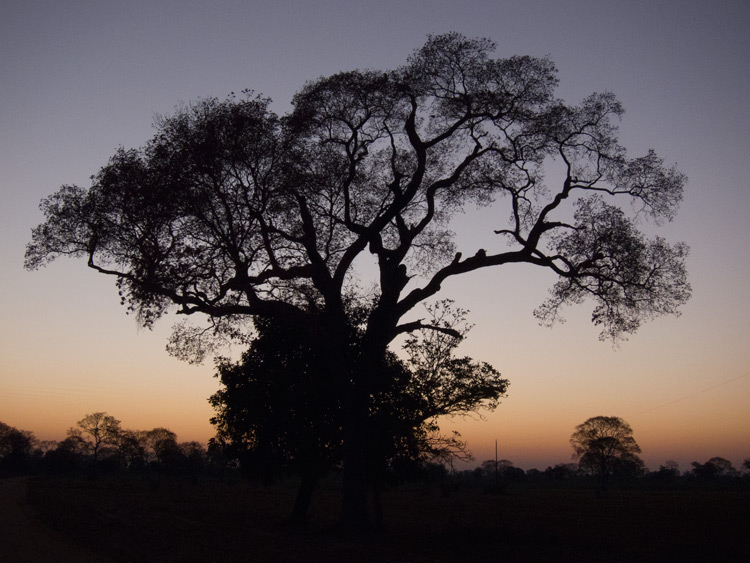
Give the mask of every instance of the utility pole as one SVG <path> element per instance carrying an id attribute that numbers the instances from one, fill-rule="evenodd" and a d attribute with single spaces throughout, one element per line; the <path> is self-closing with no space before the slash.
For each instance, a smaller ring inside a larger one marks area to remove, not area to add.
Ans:
<path id="1" fill-rule="evenodd" d="M 498 442 L 496 438 L 495 443 L 495 484 L 497 488 L 499 484 L 499 478 L 498 457 Z"/>

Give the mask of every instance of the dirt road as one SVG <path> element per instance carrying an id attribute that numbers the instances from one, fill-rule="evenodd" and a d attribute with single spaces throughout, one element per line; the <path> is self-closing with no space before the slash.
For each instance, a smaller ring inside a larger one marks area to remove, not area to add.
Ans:
<path id="1" fill-rule="evenodd" d="M 0 479 L 0 563 L 106 563 L 106 561 L 67 542 L 64 536 L 45 526 L 36 518 L 33 509 L 26 501 L 27 478 L 17 477 L 13 478 Z"/>

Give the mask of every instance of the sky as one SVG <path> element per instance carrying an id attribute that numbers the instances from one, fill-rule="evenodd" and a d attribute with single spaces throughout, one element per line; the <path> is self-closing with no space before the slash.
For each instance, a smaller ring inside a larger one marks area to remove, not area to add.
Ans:
<path id="1" fill-rule="evenodd" d="M 620 416 L 630 423 L 646 464 L 654 470 L 669 458 L 685 469 L 719 455 L 738 465 L 750 455 L 750 193 L 750 111 L 750 4 L 744 1 L 538 1 L 351 0 L 285 1 L 68 1 L 0 0 L 0 422 L 34 432 L 38 439 L 63 439 L 66 430 L 87 413 L 105 410 L 131 429 L 171 428 L 181 440 L 205 441 L 213 435 L 207 398 L 220 387 L 211 363 L 195 367 L 172 358 L 164 351 L 174 316 L 162 320 L 153 331 L 141 329 L 120 304 L 113 280 L 89 270 L 81 260 L 61 260 L 35 273 L 23 270 L 23 252 L 32 228 L 43 220 L 38 202 L 64 184 L 87 185 L 118 147 L 140 147 L 152 136 L 154 117 L 171 113 L 178 103 L 250 89 L 272 98 L 276 113 L 288 112 L 292 96 L 305 82 L 343 70 L 396 68 L 430 35 L 452 31 L 496 41 L 498 58 L 515 55 L 550 56 L 560 70 L 558 96 L 573 104 L 595 91 L 613 91 L 626 108 L 619 137 L 632 156 L 653 149 L 690 178 L 680 214 L 657 232 L 672 242 L 685 241 L 692 249 L 687 263 L 694 296 L 680 317 L 658 318 L 617 347 L 598 340 L 598 330 L 590 324 L 591 303 L 567 311 L 566 324 L 541 328 L 531 313 L 542 302 L 555 279 L 541 271 L 521 266 L 482 271 L 446 283 L 442 294 L 469 311 L 474 327 L 460 352 L 495 365 L 512 384 L 497 411 L 478 417 L 446 421 L 442 428 L 460 430 L 478 462 L 494 457 L 496 439 L 500 456 L 525 469 L 571 462 L 570 436 L 577 425 L 594 416 Z M 493 242 L 492 209 L 469 212 L 455 221 L 459 250 Z"/>

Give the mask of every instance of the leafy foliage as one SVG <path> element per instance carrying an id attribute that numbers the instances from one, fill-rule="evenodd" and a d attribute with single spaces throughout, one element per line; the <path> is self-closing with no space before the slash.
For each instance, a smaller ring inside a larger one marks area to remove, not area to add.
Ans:
<path id="1" fill-rule="evenodd" d="M 333 381 L 329 381 L 324 361 L 314 343 L 295 327 L 264 321 L 256 321 L 258 336 L 236 364 L 226 359 L 217 364 L 217 375 L 223 387 L 208 400 L 217 412 L 211 421 L 216 427 L 218 441 L 228 447 L 231 455 L 241 460 L 244 467 L 258 472 L 267 479 L 272 479 L 290 462 L 295 469 L 318 471 L 330 467 L 338 458 L 336 451 L 340 446 L 341 438 L 339 411 L 340 396 Z"/>
<path id="2" fill-rule="evenodd" d="M 573 458 L 579 460 L 580 467 L 586 471 L 599 476 L 604 480 L 615 475 L 623 475 L 632 476 L 641 473 L 643 469 L 643 463 L 637 455 L 641 450 L 632 435 L 633 431 L 627 422 L 618 417 L 596 416 L 577 426 L 569 441 L 574 450 Z"/>
<path id="3" fill-rule="evenodd" d="M 117 443 L 117 438 L 120 432 L 120 421 L 104 412 L 96 412 L 87 415 L 76 423 L 76 427 L 68 429 L 68 436 L 78 440 L 82 448 L 93 455 L 95 465 L 103 448 Z"/>
<path id="4" fill-rule="evenodd" d="M 553 98 L 557 72 L 550 60 L 527 57 L 490 59 L 493 43 L 450 34 L 432 37 L 397 71 L 348 71 L 306 84 L 294 98 L 295 111 L 281 119 L 269 111 L 269 100 L 248 93 L 243 98 L 206 99 L 181 107 L 174 115 L 157 119 L 157 133 L 142 149 L 119 149 L 87 189 L 67 185 L 41 203 L 47 221 L 34 230 L 25 265 L 35 269 L 60 255 L 85 256 L 91 268 L 116 277 L 125 303 L 149 326 L 174 303 L 182 314 L 202 312 L 213 318 L 244 314 L 305 316 L 300 309 L 312 303 L 340 304 L 357 256 L 368 250 L 378 259 L 381 285 L 376 308 L 386 308 L 398 319 L 419 302 L 436 293 L 444 279 L 480 268 L 522 261 L 549 268 L 561 277 L 549 302 L 537 312 L 544 319 L 554 319 L 560 306 L 589 296 L 600 303 L 593 316 L 611 338 L 635 331 L 641 318 L 677 311 L 690 294 L 684 271 L 685 246 L 645 240 L 622 210 L 602 198 L 631 200 L 639 213 L 658 221 L 671 220 L 680 201 L 685 177 L 652 152 L 630 159 L 615 137 L 622 106 L 611 93 L 593 94 L 576 107 Z M 454 236 L 445 227 L 454 214 L 472 204 L 488 204 L 507 200 L 511 225 L 495 231 L 510 241 L 511 250 L 463 256 L 452 252 Z M 564 179 L 556 191 L 543 183 L 542 166 L 552 158 L 562 165 Z M 411 265 L 426 283 L 402 295 Z M 566 220 L 565 201 L 572 198 L 578 208 L 572 222 Z M 391 320 L 387 339 L 399 331 Z"/>
<path id="5" fill-rule="evenodd" d="M 317 474 L 341 463 L 344 415 L 342 386 L 331 380 L 322 351 L 314 337 L 288 325 L 256 321 L 258 336 L 239 362 L 220 361 L 217 374 L 224 387 L 209 399 L 217 413 L 211 422 L 217 426 L 217 439 L 248 466 L 270 479 L 285 467 Z M 473 362 L 470 358 L 453 358 L 453 352 L 461 338 L 455 327 L 464 323 L 463 311 L 453 311 L 449 301 L 429 310 L 434 320 L 439 311 L 441 328 L 451 334 L 425 328 L 406 343 L 410 358 L 405 363 L 392 354 L 388 356 L 375 383 L 370 405 L 368 442 L 371 469 L 378 473 L 402 460 L 448 459 L 453 456 L 468 457 L 465 446 L 458 436 L 440 435 L 437 418 L 472 413 L 481 409 L 494 410 L 509 384 L 490 364 Z"/>
<path id="6" fill-rule="evenodd" d="M 0 472 L 18 473 L 28 469 L 30 464 L 33 449 L 37 442 L 32 432 L 17 429 L 0 421 Z"/>

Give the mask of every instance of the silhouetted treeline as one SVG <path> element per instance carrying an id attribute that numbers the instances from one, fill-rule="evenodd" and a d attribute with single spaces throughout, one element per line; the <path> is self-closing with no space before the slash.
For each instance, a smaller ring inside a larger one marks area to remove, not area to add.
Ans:
<path id="1" fill-rule="evenodd" d="M 38 440 L 32 432 L 18 429 L 0 421 L 0 476 L 39 474 L 70 475 L 136 475 L 166 477 L 209 477 L 224 478 L 232 476 L 254 479 L 259 473 L 248 466 L 253 460 L 239 461 L 212 439 L 207 445 L 196 442 L 178 442 L 176 433 L 161 427 L 148 430 L 121 429 L 119 421 L 104 413 L 94 413 L 85 417 L 67 432 L 68 436 L 60 441 Z M 438 486 L 446 494 L 458 490 L 483 490 L 487 492 L 500 492 L 513 487 L 586 488 L 599 486 L 596 476 L 579 463 L 560 463 L 542 470 L 517 468 L 511 460 L 486 460 L 474 469 L 456 471 L 440 463 L 415 461 L 396 465 L 389 470 L 385 483 L 391 487 L 408 483 Z M 683 471 L 675 461 L 667 461 L 654 471 L 624 467 L 613 475 L 612 487 L 673 489 L 702 488 L 731 489 L 750 489 L 750 457 L 737 468 L 726 458 L 713 457 L 703 463 L 695 461 Z M 277 475 L 281 479 L 290 475 Z"/>
<path id="2" fill-rule="evenodd" d="M 445 475 L 442 485 L 454 488 L 481 488 L 487 492 L 502 491 L 515 486 L 561 488 L 600 488 L 599 477 L 583 464 L 571 463 L 562 463 L 547 467 L 545 470 L 534 469 L 524 470 L 514 466 L 510 460 L 487 460 L 475 469 Z M 610 487 L 670 489 L 705 488 L 728 489 L 750 489 L 750 459 L 745 459 L 740 468 L 734 468 L 730 461 L 720 457 L 713 457 L 704 463 L 692 462 L 689 470 L 681 471 L 677 463 L 670 460 L 656 470 L 650 471 L 644 468 L 637 470 L 632 466 L 626 464 L 615 470 L 610 482 Z"/>
<path id="3" fill-rule="evenodd" d="M 222 471 L 228 464 L 222 453 L 215 449 L 211 450 L 199 442 L 178 442 L 176 434 L 165 428 L 156 428 L 149 430 L 137 430 L 121 429 L 119 421 L 104 413 L 94 413 L 85 417 L 67 432 L 68 436 L 60 441 L 41 441 L 36 439 L 32 432 L 19 430 L 0 422 L 0 475 L 41 474 L 75 474 L 98 475 L 143 474 L 155 475 L 194 476 L 212 471 Z"/>

